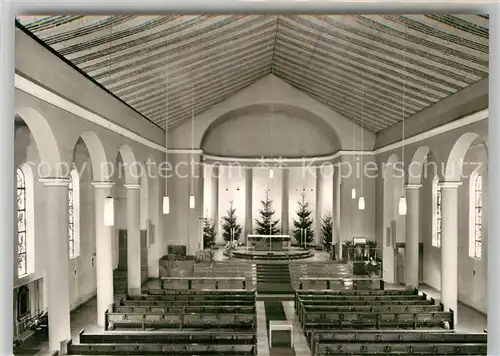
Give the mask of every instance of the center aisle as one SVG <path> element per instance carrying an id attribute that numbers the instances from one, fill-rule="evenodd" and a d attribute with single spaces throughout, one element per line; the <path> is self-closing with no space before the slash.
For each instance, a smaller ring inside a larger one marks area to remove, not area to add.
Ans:
<path id="1" fill-rule="evenodd" d="M 272 356 L 296 356 L 294 349 L 289 347 L 290 343 L 290 339 L 291 335 L 287 332 L 281 331 L 273 331 L 273 343 L 275 346 L 269 344 L 269 354 Z M 286 321 L 287 319 L 284 309 L 282 301 L 264 301 L 268 339 L 269 341 L 269 321 Z"/>

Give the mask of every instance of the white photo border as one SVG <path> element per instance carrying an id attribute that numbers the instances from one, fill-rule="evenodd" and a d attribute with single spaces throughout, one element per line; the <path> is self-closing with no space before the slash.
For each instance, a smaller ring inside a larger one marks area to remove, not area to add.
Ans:
<path id="1" fill-rule="evenodd" d="M 14 196 L 14 98 L 15 49 L 14 40 L 14 16 L 20 14 L 80 13 L 91 14 L 116 13 L 196 13 L 376 13 L 413 13 L 436 12 L 461 13 L 488 13 L 490 17 L 490 54 L 489 151 L 488 173 L 490 182 L 499 182 L 500 178 L 500 99 L 500 4 L 495 1 L 462 1 L 458 0 L 438 1 L 403 0 L 383 1 L 311 1 L 307 0 L 287 1 L 212 1 L 202 0 L 180 1 L 158 1 L 144 0 L 139 2 L 109 1 L 56 1 L 32 0 L 28 2 L 14 2 L 2 0 L 0 8 L 0 36 L 1 94 L 0 105 L 2 112 L 0 123 L 1 145 L 0 154 L 2 180 L 1 178 L 1 205 L 0 211 L 1 245 L 0 270 L 3 289 L 0 296 L 0 314 L 2 321 L 0 336 L 0 355 L 12 355 L 13 323 L 13 263 L 14 240 L 13 236 L 14 220 L 13 202 Z M 488 355 L 500 355 L 500 298 L 500 238 L 494 238 L 500 234 L 500 220 L 494 215 L 488 222 L 489 236 L 494 236 L 489 240 L 488 259 L 488 333 Z M 490 197 L 488 210 L 495 215 L 499 212 L 500 184 L 491 184 L 489 190 Z"/>

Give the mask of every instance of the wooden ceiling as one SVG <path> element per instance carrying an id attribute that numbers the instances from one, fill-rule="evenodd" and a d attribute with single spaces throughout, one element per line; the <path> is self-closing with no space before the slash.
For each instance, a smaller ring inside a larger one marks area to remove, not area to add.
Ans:
<path id="1" fill-rule="evenodd" d="M 349 119 L 360 122 L 363 114 L 364 127 L 374 132 L 380 131 L 410 116 L 488 76 L 489 36 L 489 19 L 487 15 L 450 15 L 442 14 L 400 15 L 188 15 L 142 16 L 125 15 L 113 16 L 19 16 L 18 23 L 126 103 L 162 128 L 175 126 L 206 110 L 270 73 L 322 102 Z"/>

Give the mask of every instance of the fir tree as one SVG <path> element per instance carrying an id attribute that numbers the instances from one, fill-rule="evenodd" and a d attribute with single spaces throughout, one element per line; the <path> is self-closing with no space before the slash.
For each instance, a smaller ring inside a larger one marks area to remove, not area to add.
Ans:
<path id="1" fill-rule="evenodd" d="M 321 229 L 323 237 L 323 246 L 328 249 L 331 247 L 333 240 L 332 242 L 333 234 L 333 218 L 330 212 L 322 219 L 322 224 Z"/>
<path id="2" fill-rule="evenodd" d="M 204 217 L 203 222 L 203 247 L 204 249 L 209 248 L 213 248 L 215 244 L 215 236 L 216 238 L 215 225 L 213 219 Z"/>
<path id="3" fill-rule="evenodd" d="M 265 201 L 261 201 L 263 207 L 259 212 L 260 216 L 260 220 L 255 219 L 257 225 L 255 230 L 257 235 L 278 235 L 280 231 L 277 225 L 279 222 L 279 220 L 274 220 L 272 219 L 275 212 L 272 208 L 272 200 L 270 200 L 269 194 L 270 190 L 268 188 L 266 191 L 266 196 Z"/>
<path id="4" fill-rule="evenodd" d="M 235 213 L 236 209 L 233 206 L 233 201 L 230 201 L 230 206 L 226 216 L 221 219 L 223 220 L 222 227 L 222 234 L 224 241 L 238 241 L 242 231 L 242 226 L 237 223 L 237 219 Z"/>
<path id="5" fill-rule="evenodd" d="M 314 236 L 314 231 L 312 227 L 313 223 L 311 216 L 312 212 L 307 201 L 305 201 L 305 196 L 306 195 L 302 194 L 302 200 L 298 202 L 299 207 L 297 211 L 297 215 L 298 219 L 293 221 L 294 226 L 293 233 L 295 238 L 300 245 L 304 247 L 305 243 L 309 244 L 313 242 Z"/>

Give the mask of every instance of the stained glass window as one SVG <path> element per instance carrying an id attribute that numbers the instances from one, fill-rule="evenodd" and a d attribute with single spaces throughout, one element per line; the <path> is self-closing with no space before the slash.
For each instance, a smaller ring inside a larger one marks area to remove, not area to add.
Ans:
<path id="1" fill-rule="evenodd" d="M 27 231 L 26 226 L 26 185 L 25 176 L 22 170 L 19 167 L 17 170 L 17 226 L 18 248 L 18 276 L 20 277 L 28 274 L 27 253 L 27 242 L 26 235 Z"/>
<path id="2" fill-rule="evenodd" d="M 441 247 L 442 227 L 442 201 L 441 188 L 439 184 L 439 178 L 436 176 L 433 181 L 433 234 L 432 245 L 436 247 Z"/>
<path id="3" fill-rule="evenodd" d="M 474 199 L 474 221 L 473 219 L 474 227 L 474 254 L 473 256 L 480 259 L 482 255 L 482 209 L 483 205 L 482 184 L 482 176 L 478 174 L 475 178 L 474 182 L 474 197 L 470 197 Z"/>
<path id="4" fill-rule="evenodd" d="M 74 228 L 74 212 L 73 189 L 73 182 L 71 178 L 70 180 L 68 190 L 68 207 L 69 225 L 68 223 L 69 229 L 69 257 L 72 258 L 75 256 L 74 241 L 75 243 Z"/>
<path id="5" fill-rule="evenodd" d="M 79 178 L 78 174 L 76 170 L 72 170 L 70 175 L 70 179 L 68 189 L 68 215 L 69 219 L 68 226 L 69 228 L 68 233 L 69 253 L 69 257 L 72 258 L 79 256 Z"/>

